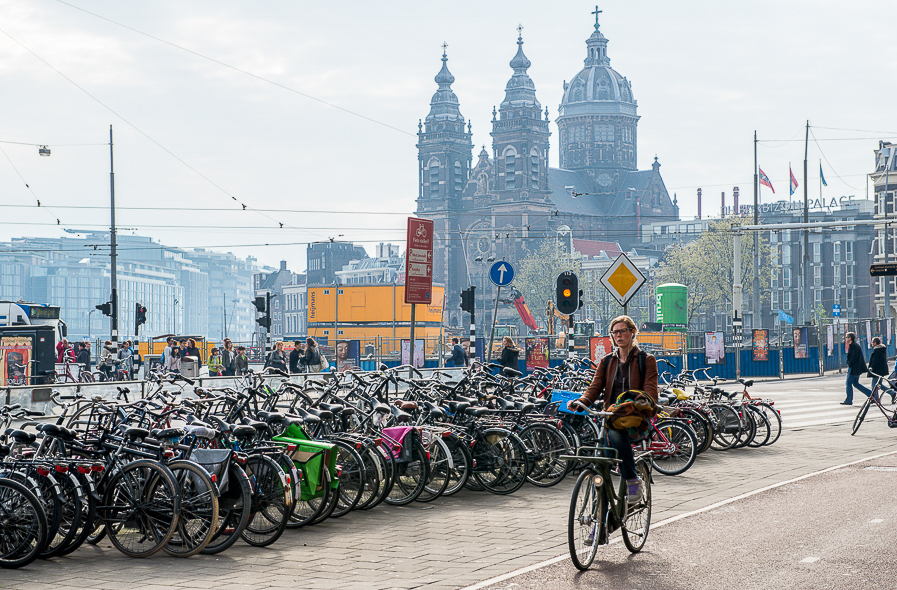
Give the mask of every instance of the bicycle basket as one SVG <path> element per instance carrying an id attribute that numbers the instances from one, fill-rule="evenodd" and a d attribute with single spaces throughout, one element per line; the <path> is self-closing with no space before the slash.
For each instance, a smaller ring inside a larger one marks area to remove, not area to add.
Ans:
<path id="1" fill-rule="evenodd" d="M 229 478 L 228 462 L 231 452 L 229 449 L 194 449 L 191 454 L 190 460 L 200 465 L 211 475 L 215 475 L 220 493 L 226 492 L 228 488 Z"/>

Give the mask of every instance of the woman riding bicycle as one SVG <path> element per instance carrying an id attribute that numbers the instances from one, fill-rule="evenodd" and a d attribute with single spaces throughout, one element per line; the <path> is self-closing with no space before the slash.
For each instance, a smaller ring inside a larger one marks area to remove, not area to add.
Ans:
<path id="1" fill-rule="evenodd" d="M 629 316 L 624 315 L 616 318 L 611 322 L 610 332 L 616 346 L 616 350 L 602 358 L 597 367 L 594 378 L 584 395 L 576 401 L 588 406 L 603 397 L 603 410 L 608 411 L 622 393 L 632 390 L 641 391 L 653 400 L 656 406 L 658 387 L 658 371 L 655 357 L 640 350 L 636 341 L 638 330 L 635 323 Z M 628 499 L 632 503 L 637 502 L 642 495 L 642 482 L 637 478 L 631 439 L 627 431 L 614 429 L 609 422 L 605 431 L 605 441 L 608 446 L 617 450 L 617 456 L 621 461 L 621 476 L 627 480 Z M 573 402 L 567 405 L 571 411 L 576 410 Z"/>

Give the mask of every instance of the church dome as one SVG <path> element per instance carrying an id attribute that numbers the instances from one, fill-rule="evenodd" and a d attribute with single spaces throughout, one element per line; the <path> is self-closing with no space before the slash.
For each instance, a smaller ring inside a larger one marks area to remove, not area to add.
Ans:
<path id="1" fill-rule="evenodd" d="M 431 100 L 431 108 L 425 120 L 428 132 L 436 130 L 436 126 L 441 123 L 448 125 L 455 131 L 462 132 L 465 120 L 460 111 L 458 98 L 451 88 L 451 84 L 456 80 L 448 69 L 447 64 L 448 59 L 444 51 L 442 58 L 442 67 L 434 80 L 438 84 L 438 88 Z"/>
<path id="2" fill-rule="evenodd" d="M 607 50 L 607 39 L 600 31 L 596 16 L 595 30 L 587 42 L 587 56 L 584 62 L 584 67 L 569 83 L 565 82 L 563 98 L 560 107 L 560 115 L 601 114 L 636 114 L 637 102 L 633 96 L 630 82 L 610 66 Z"/>

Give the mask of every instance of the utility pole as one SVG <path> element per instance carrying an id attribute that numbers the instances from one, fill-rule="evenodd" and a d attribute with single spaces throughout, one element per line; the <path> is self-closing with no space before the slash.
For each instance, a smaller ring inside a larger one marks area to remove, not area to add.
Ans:
<path id="1" fill-rule="evenodd" d="M 758 328 L 762 327 L 762 322 L 759 271 L 760 262 L 761 264 L 759 249 L 759 233 L 755 231 L 753 236 L 754 258 L 752 290 L 752 305 L 753 317 L 752 328 Z M 754 225 L 759 225 L 759 184 L 758 169 L 757 146 L 757 133 L 755 129 L 754 138 L 754 191 L 753 214 L 753 221 Z"/>
<path id="2" fill-rule="evenodd" d="M 809 290 L 809 230 L 805 227 L 803 231 L 802 287 L 803 299 L 803 304 L 800 309 L 801 313 L 800 324 L 807 324 L 809 321 L 809 306 L 808 302 Z M 808 191 L 807 182 L 808 148 L 809 122 L 807 119 L 805 137 L 805 157 L 803 162 L 804 204 L 803 223 L 808 224 Z"/>
<path id="3" fill-rule="evenodd" d="M 887 222 L 888 216 L 888 211 L 889 195 L 888 190 L 890 165 L 893 158 L 893 146 L 888 150 L 888 157 L 884 159 L 886 172 L 882 209 L 883 210 L 884 218 Z M 890 307 L 890 279 L 886 276 L 883 282 L 884 286 L 885 318 L 891 318 Z M 882 246 L 882 250 L 884 255 L 884 263 L 889 263 L 889 237 L 890 229 L 886 222 L 884 228 L 884 237 Z"/>
<path id="4" fill-rule="evenodd" d="M 223 314 L 223 339 L 227 339 L 227 327 L 226 304 L 226 293 L 222 292 Z"/>
<path id="5" fill-rule="evenodd" d="M 110 125 L 110 138 L 109 142 L 110 152 L 110 190 L 111 212 L 110 243 L 111 287 L 111 339 L 113 343 L 118 342 L 118 318 L 117 275 L 117 247 L 116 236 L 115 213 L 114 176 L 113 141 L 113 132 L 112 125 Z"/>

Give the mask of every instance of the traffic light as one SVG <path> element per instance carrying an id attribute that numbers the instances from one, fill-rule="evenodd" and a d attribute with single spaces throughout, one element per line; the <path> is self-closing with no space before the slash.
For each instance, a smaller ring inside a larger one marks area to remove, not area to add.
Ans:
<path id="1" fill-rule="evenodd" d="M 112 313 L 112 306 L 111 302 L 107 302 L 102 304 L 94 306 L 96 309 L 100 310 L 102 314 L 111 317 Z"/>
<path id="2" fill-rule="evenodd" d="M 139 326 L 146 323 L 146 316 L 147 308 L 139 303 L 136 303 L 136 325 Z"/>
<path id="3" fill-rule="evenodd" d="M 579 288 L 577 276 L 571 271 L 565 271 L 558 276 L 556 284 L 556 305 L 558 312 L 564 315 L 571 315 L 581 307 L 580 296 L 583 294 Z"/>
<path id="4" fill-rule="evenodd" d="M 475 310 L 475 286 L 472 286 L 467 289 L 461 292 L 461 307 L 462 311 L 473 314 Z"/>
<path id="5" fill-rule="evenodd" d="M 270 329 L 271 323 L 270 312 L 270 294 L 256 296 L 254 300 L 254 305 L 261 315 L 256 320 L 256 322 L 267 330 Z"/>

